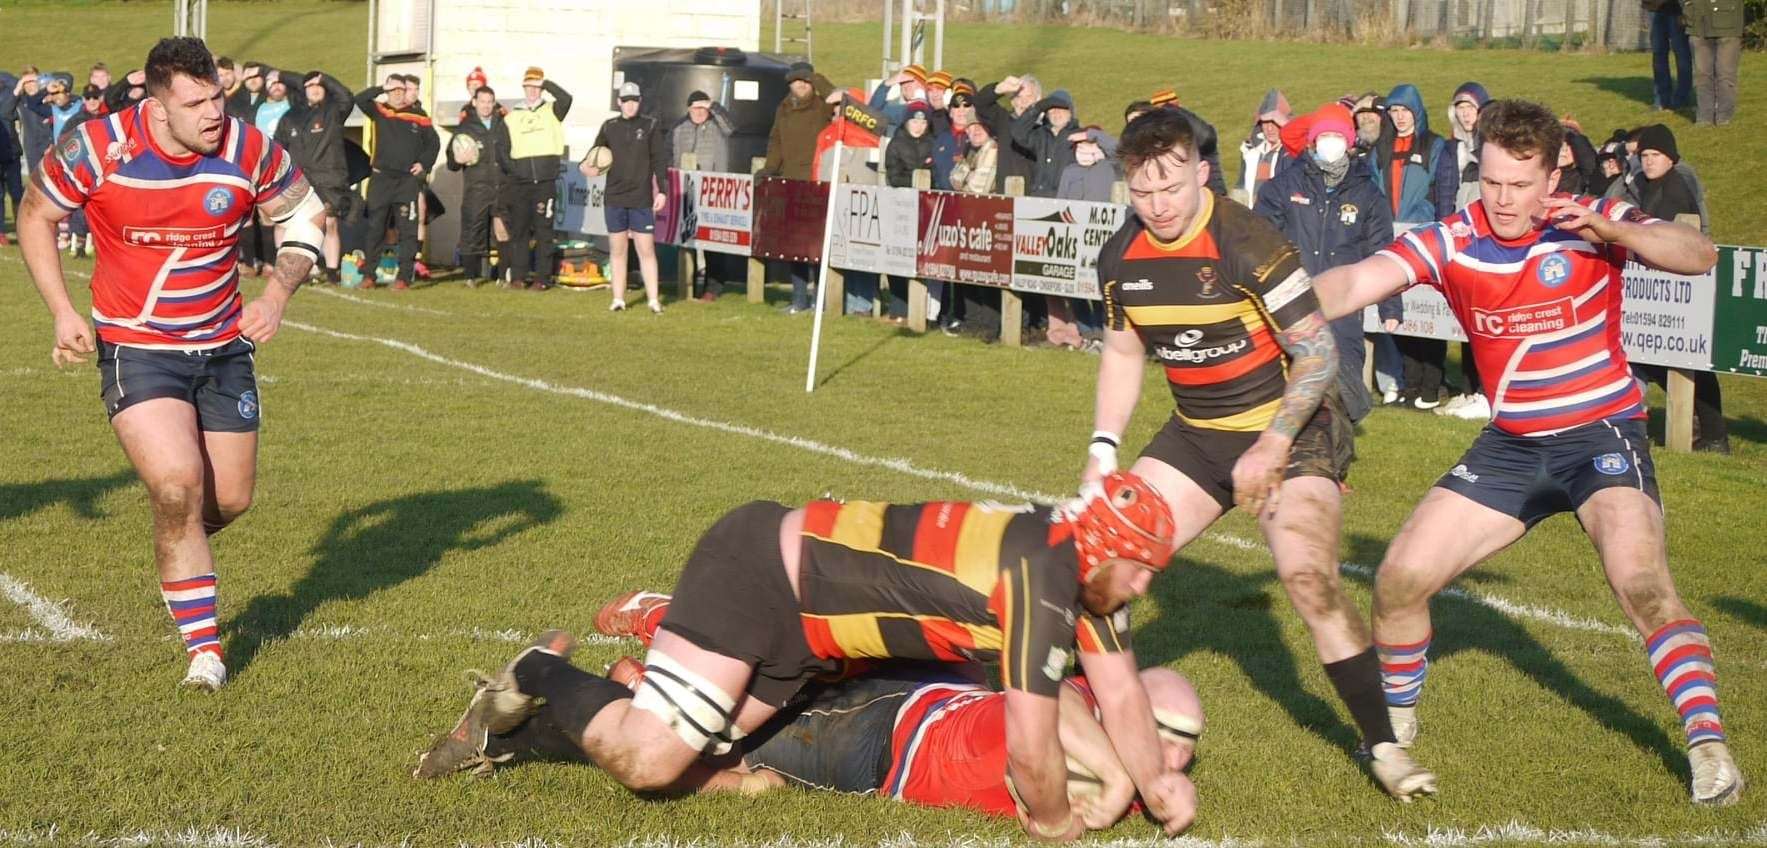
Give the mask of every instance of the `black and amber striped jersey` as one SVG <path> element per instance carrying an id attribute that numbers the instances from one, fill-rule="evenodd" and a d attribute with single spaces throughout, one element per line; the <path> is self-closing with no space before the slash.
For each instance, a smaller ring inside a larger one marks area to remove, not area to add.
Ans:
<path id="1" fill-rule="evenodd" d="M 1005 687 L 1054 697 L 1075 649 L 1094 653 L 1127 651 L 1129 644 L 1127 607 L 1106 618 L 1083 609 L 1071 525 L 1052 521 L 1049 508 L 960 502 L 895 505 L 883 503 L 819 501 L 806 505 L 798 586 L 804 631 L 811 650 L 824 659 L 869 657 L 954 661 L 999 660 Z"/>
<path id="2" fill-rule="evenodd" d="M 1287 359 L 1274 334 L 1319 309 L 1310 279 L 1301 266 L 1298 251 L 1275 227 L 1235 202 L 1218 203 L 1209 192 L 1202 192 L 1203 205 L 1189 231 L 1173 243 L 1161 243 L 1133 216 L 1101 249 L 1098 272 L 1110 328 L 1117 330 L 1133 329 L 1165 369 L 1181 421 L 1200 428 L 1235 431 L 1262 431 L 1273 419 L 1286 386 Z"/>

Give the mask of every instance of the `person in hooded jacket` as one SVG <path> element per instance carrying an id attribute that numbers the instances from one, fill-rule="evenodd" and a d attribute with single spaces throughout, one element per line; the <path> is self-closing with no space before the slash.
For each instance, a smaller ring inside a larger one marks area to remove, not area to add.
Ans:
<path id="1" fill-rule="evenodd" d="M 1334 102 L 1299 120 L 1306 121 L 1306 147 L 1289 165 L 1260 187 L 1252 210 L 1276 226 L 1299 250 L 1302 266 L 1309 275 L 1317 275 L 1330 268 L 1355 263 L 1385 248 L 1392 240 L 1392 219 L 1389 205 L 1355 147 L 1356 129 L 1350 110 Z M 1339 391 L 1351 421 L 1360 423 L 1373 405 L 1363 378 L 1364 354 L 1362 315 L 1351 314 L 1330 322 L 1339 352 Z M 1378 308 L 1384 318 L 1397 319 L 1398 304 L 1383 302 Z"/>
<path id="2" fill-rule="evenodd" d="M 1035 103 L 1014 119 L 1011 132 L 1013 141 L 1019 148 L 1030 152 L 1032 159 L 1030 178 L 1027 182 L 1026 195 L 1038 197 L 1054 197 L 1059 187 L 1062 171 L 1074 161 L 1073 152 L 1074 137 L 1083 134 L 1081 126 L 1075 118 L 1075 103 L 1066 90 L 1059 89 Z"/>
<path id="3" fill-rule="evenodd" d="M 1455 200 L 1455 209 L 1464 208 L 1480 196 L 1478 163 L 1479 145 L 1476 141 L 1476 130 L 1479 113 L 1490 99 L 1486 90 L 1480 83 L 1469 81 L 1456 88 L 1451 102 L 1449 116 L 1455 148 L 1455 162 L 1458 178 Z"/>
<path id="4" fill-rule="evenodd" d="M 1250 135 L 1239 145 L 1243 166 L 1241 179 L 1236 187 L 1243 190 L 1248 204 L 1255 202 L 1260 186 L 1293 161 L 1284 150 L 1281 138 L 1281 129 L 1292 119 L 1292 110 L 1283 92 L 1273 88 L 1265 94 L 1255 115 Z"/>
<path id="5" fill-rule="evenodd" d="M 1433 223 L 1454 213 L 1459 180 L 1453 147 L 1429 129 L 1427 112 L 1417 88 L 1410 84 L 1399 84 L 1386 97 L 1389 132 L 1385 132 L 1374 148 L 1377 183 L 1387 196 L 1395 222 L 1411 224 Z M 1442 375 L 1447 346 L 1443 340 L 1401 336 L 1394 339 L 1404 361 L 1404 377 L 1399 402 L 1420 410 L 1432 410 L 1441 403 Z"/>

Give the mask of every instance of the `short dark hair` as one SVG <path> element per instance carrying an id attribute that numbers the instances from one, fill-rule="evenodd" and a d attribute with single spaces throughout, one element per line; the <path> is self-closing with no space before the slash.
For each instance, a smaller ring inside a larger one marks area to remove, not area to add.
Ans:
<path id="1" fill-rule="evenodd" d="M 158 96 L 168 91 L 175 75 L 184 75 L 197 80 L 218 83 L 218 72 L 213 55 L 202 40 L 194 37 L 173 37 L 161 39 L 150 51 L 146 64 L 146 86 L 149 92 Z"/>
<path id="2" fill-rule="evenodd" d="M 235 63 L 230 57 L 224 56 L 216 57 L 215 63 L 218 69 L 235 70 L 236 68 Z"/>
<path id="3" fill-rule="evenodd" d="M 1197 156 L 1195 127 L 1185 114 L 1176 109 L 1156 108 L 1143 114 L 1128 124 L 1119 143 L 1118 154 L 1126 175 L 1136 171 L 1149 162 L 1175 151 L 1182 151 L 1189 159 Z"/>
<path id="4" fill-rule="evenodd" d="M 490 86 L 480 86 L 474 89 L 473 94 L 474 98 L 480 94 L 486 94 L 491 95 L 494 99 L 496 95 L 494 91 Z"/>
<path id="5" fill-rule="evenodd" d="M 1523 160 L 1536 156 L 1540 158 L 1543 169 L 1549 172 L 1556 168 L 1558 154 L 1565 141 L 1565 129 L 1560 121 L 1547 107 L 1533 102 L 1515 99 L 1493 100 L 1481 111 L 1477 132 L 1482 143 L 1495 144 L 1512 156 Z"/>
<path id="6" fill-rule="evenodd" d="M 107 64 L 99 60 L 92 65 L 90 70 L 95 71 L 109 71 Z"/>

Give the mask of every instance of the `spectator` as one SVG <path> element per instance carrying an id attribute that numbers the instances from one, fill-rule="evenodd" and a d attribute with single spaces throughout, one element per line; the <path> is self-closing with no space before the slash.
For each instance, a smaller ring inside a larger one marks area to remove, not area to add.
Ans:
<path id="1" fill-rule="evenodd" d="M 225 56 L 217 56 L 215 62 L 217 69 L 217 78 L 220 83 L 224 98 L 230 98 L 240 85 L 236 64 L 232 58 Z"/>
<path id="2" fill-rule="evenodd" d="M 1676 0 L 1643 0 L 1643 7 L 1649 14 L 1649 38 L 1652 57 L 1653 83 L 1653 108 L 1659 110 L 1676 110 L 1687 106 L 1694 76 L 1689 70 L 1693 64 L 1690 42 L 1683 17 L 1683 6 Z M 1677 75 L 1671 75 L 1670 54 L 1674 56 Z"/>
<path id="3" fill-rule="evenodd" d="M 1624 148 L 1609 141 L 1598 150 L 1597 159 L 1599 167 L 1599 177 L 1597 182 L 1589 193 L 1599 197 L 1605 197 L 1610 189 L 1624 174 Z"/>
<path id="4" fill-rule="evenodd" d="M 1065 199 L 1103 203 L 1112 202 L 1112 186 L 1123 178 L 1116 156 L 1117 138 L 1092 125 L 1075 134 L 1073 144 L 1074 162 L 1063 169 L 1056 196 Z M 1048 342 L 1074 349 L 1087 349 L 1096 352 L 1102 351 L 1102 323 L 1097 301 L 1087 298 L 1048 297 Z"/>
<path id="5" fill-rule="evenodd" d="M 1700 214 L 1700 205 L 1685 175 L 1676 171 L 1680 158 L 1674 135 L 1665 125 L 1657 124 L 1643 128 L 1639 135 L 1639 154 L 1641 173 L 1638 182 L 1639 210 L 1655 218 L 1671 221 L 1684 214 Z M 1715 374 L 1709 371 L 1695 371 L 1694 376 L 1694 450 L 1730 454 L 1726 423 L 1723 414 L 1721 388 Z M 1659 385 L 1666 385 L 1667 369 L 1662 366 L 1634 365 L 1634 371 L 1643 378 Z"/>
<path id="6" fill-rule="evenodd" d="M 953 167 L 950 179 L 954 191 L 976 194 L 986 194 L 991 192 L 996 181 L 998 145 L 986 123 L 978 121 L 965 126 L 966 137 L 963 156 Z"/>
<path id="7" fill-rule="evenodd" d="M 40 96 L 26 100 L 27 107 L 39 115 L 49 120 L 51 129 L 50 134 L 51 143 L 60 136 L 68 120 L 79 114 L 84 108 L 81 98 L 75 98 L 70 82 L 60 76 L 54 76 L 46 83 Z"/>
<path id="8" fill-rule="evenodd" d="M 1452 98 L 1449 116 L 1453 139 L 1456 143 L 1456 167 L 1458 178 L 1455 200 L 1455 209 L 1464 208 L 1480 196 L 1478 157 L 1480 147 L 1476 140 L 1476 130 L 1479 113 L 1490 99 L 1484 87 L 1480 83 L 1468 81 L 1457 88 Z"/>
<path id="9" fill-rule="evenodd" d="M 42 93 L 44 81 L 36 66 L 25 66 L 17 83 L 12 88 L 15 98 L 10 108 L 0 114 L 0 120 L 16 114 L 23 157 L 23 166 L 28 171 L 35 172 L 53 140 L 51 121 L 45 116 L 30 109 L 28 104 L 38 99 Z"/>
<path id="10" fill-rule="evenodd" d="M 726 172 L 731 171 L 728 140 L 734 129 L 727 111 L 722 104 L 714 102 L 709 94 L 697 90 L 688 95 L 687 114 L 674 128 L 671 135 L 676 167 L 684 167 L 684 156 L 690 153 L 694 155 L 697 169 L 710 172 Z M 702 250 L 696 250 L 696 286 L 701 290 L 700 299 L 705 302 L 714 301 L 721 291 L 721 274 L 710 273 L 708 259 L 724 268 L 724 254 L 714 253 L 710 257 Z"/>
<path id="11" fill-rule="evenodd" d="M 551 287 L 556 188 L 566 141 L 562 122 L 573 104 L 573 96 L 547 77 L 540 67 L 528 67 L 522 77 L 523 101 L 505 114 L 496 147 L 502 172 L 502 204 L 510 249 L 501 265 L 508 287 L 543 291 Z M 649 209 L 651 194 L 635 184 L 621 184 L 621 203 Z M 650 127 L 658 145 L 663 144 L 660 131 Z"/>
<path id="12" fill-rule="evenodd" d="M 19 80 L 4 72 L 0 72 L 0 247 L 8 246 L 9 242 L 6 214 L 8 198 L 15 218 L 22 195 L 22 171 L 20 162 L 23 152 L 21 140 L 14 129 L 14 120 L 17 116 L 17 102 L 20 86 Z"/>
<path id="13" fill-rule="evenodd" d="M 301 100 L 292 106 L 283 128 L 291 142 L 289 148 L 312 188 L 326 207 L 325 233 L 321 249 L 323 267 L 317 269 L 326 281 L 336 284 L 340 281 L 341 240 L 340 221 L 351 220 L 358 198 L 349 187 L 346 153 L 345 123 L 355 108 L 350 89 L 331 76 L 316 70 L 303 75 Z"/>
<path id="14" fill-rule="evenodd" d="M 1350 109 L 1334 102 L 1301 119 L 1306 122 L 1306 148 L 1293 164 L 1259 187 L 1253 211 L 1276 226 L 1299 250 L 1302 266 L 1309 275 L 1318 275 L 1331 268 L 1357 262 L 1388 246 L 1393 237 L 1390 208 L 1374 179 L 1374 172 L 1358 159 L 1366 155 L 1352 147 L 1357 131 Z M 1361 313 L 1354 313 L 1330 322 L 1340 356 L 1338 382 L 1345 409 L 1353 423 L 1363 420 L 1372 405 L 1362 373 L 1365 359 Z M 1399 319 L 1397 305 L 1384 303 L 1379 308 L 1383 318 Z"/>
<path id="15" fill-rule="evenodd" d="M 895 187 L 913 187 L 912 175 L 915 170 L 931 170 L 933 165 L 933 140 L 931 136 L 931 106 L 923 101 L 916 101 L 909 104 L 901 131 L 891 138 L 884 154 L 886 184 Z"/>
<path id="16" fill-rule="evenodd" d="M 835 91 L 834 86 L 808 63 L 800 62 L 791 66 L 787 73 L 788 95 L 777 108 L 770 133 L 763 173 L 786 178 L 807 181 L 812 178 L 819 134 L 831 121 L 831 112 L 825 100 Z M 769 280 L 778 281 L 781 276 L 789 277 L 794 291 L 788 313 L 797 314 L 809 309 L 809 269 L 805 264 L 770 261 L 767 266 Z"/>
<path id="17" fill-rule="evenodd" d="M 1401 83 L 1385 98 L 1390 129 L 1375 146 L 1376 183 L 1385 191 L 1396 222 L 1416 224 L 1434 222 L 1453 213 L 1459 178 L 1455 168 L 1456 161 L 1445 141 L 1428 129 L 1427 115 L 1416 87 Z M 1441 402 L 1442 376 L 1447 344 L 1443 340 L 1401 336 L 1394 339 L 1403 359 L 1404 376 L 1399 401 L 1419 410 L 1435 409 Z"/>
<path id="18" fill-rule="evenodd" d="M 103 94 L 103 114 L 121 111 L 142 101 L 146 96 L 146 75 L 144 70 L 136 69 L 127 73 L 123 79 L 112 84 Z"/>
<path id="19" fill-rule="evenodd" d="M 1598 154 L 1592 143 L 1573 120 L 1568 118 L 1563 122 L 1565 129 L 1565 139 L 1558 154 L 1557 167 L 1559 178 L 1557 192 L 1568 194 L 1600 196 L 1604 184 L 1600 184 L 1601 174 Z"/>
<path id="20" fill-rule="evenodd" d="M 1009 76 L 999 82 L 985 86 L 977 93 L 976 104 L 979 120 L 988 123 L 990 134 L 999 144 L 996 185 L 992 188 L 995 193 L 1002 192 L 1006 178 L 1017 176 L 1026 179 L 1027 194 L 1035 157 L 1033 152 L 1014 141 L 1013 128 L 1015 121 L 1042 98 L 1041 82 L 1029 74 L 1021 76 Z M 1009 107 L 1003 107 L 998 100 L 1003 96 L 1010 97 Z"/>
<path id="21" fill-rule="evenodd" d="M 257 105 L 252 115 L 252 122 L 268 137 L 275 138 L 283 117 L 287 115 L 292 105 L 289 101 L 287 81 L 281 72 L 272 70 L 266 74 L 265 99 Z"/>
<path id="22" fill-rule="evenodd" d="M 1073 136 L 1081 132 L 1081 126 L 1074 118 L 1075 108 L 1072 97 L 1064 90 L 1058 89 L 1047 97 L 1040 99 L 1016 118 L 1012 127 L 1012 138 L 1016 147 L 1031 152 L 1033 165 L 1026 189 L 1027 196 L 1054 197 L 1059 186 L 1062 172 L 1073 160 Z"/>
<path id="23" fill-rule="evenodd" d="M 930 123 L 932 132 L 936 135 L 950 133 L 952 129 L 951 119 L 948 112 L 951 90 L 955 81 L 953 75 L 944 70 L 939 70 L 927 75 L 924 87 L 926 101 L 930 108 Z"/>
<path id="24" fill-rule="evenodd" d="M 90 67 L 87 85 L 95 88 L 101 92 L 109 88 L 112 84 L 112 76 L 105 62 L 98 62 Z"/>
<path id="25" fill-rule="evenodd" d="M 260 62 L 248 61 L 241 66 L 239 83 L 227 96 L 225 103 L 227 113 L 234 117 L 249 121 L 256 106 L 263 98 L 265 67 Z"/>
<path id="26" fill-rule="evenodd" d="M 1623 200 L 1643 209 L 1647 204 L 1644 194 L 1646 179 L 1642 164 L 1641 139 L 1647 134 L 1655 135 L 1661 145 L 1661 133 L 1670 133 L 1665 125 L 1654 124 L 1637 128 L 1628 134 L 1624 143 L 1628 161 L 1627 172 L 1609 186 L 1604 196 Z M 1692 195 L 1696 213 L 1700 216 L 1700 229 L 1708 235 L 1710 224 L 1703 184 L 1691 166 L 1677 156 L 1672 161 L 1671 171 L 1680 177 L 1686 189 Z M 1667 137 L 1673 141 L 1671 132 Z"/>
<path id="27" fill-rule="evenodd" d="M 1684 9 L 1692 38 L 1695 94 L 1696 98 L 1696 125 L 1728 125 L 1735 115 L 1740 56 L 1745 18 L 1743 0 L 1688 0 Z"/>
<path id="28" fill-rule="evenodd" d="M 921 65 L 909 64 L 893 76 L 881 82 L 873 92 L 869 101 L 870 108 L 884 115 L 886 126 L 884 135 L 895 136 L 906 119 L 908 103 L 925 102 L 928 74 Z M 893 89 L 899 96 L 893 100 L 890 96 Z"/>
<path id="29" fill-rule="evenodd" d="M 1265 95 L 1255 113 L 1250 135 L 1240 146 L 1243 169 L 1239 187 L 1244 193 L 1244 202 L 1250 205 L 1256 201 L 1259 187 L 1273 177 L 1291 160 L 1285 155 L 1281 141 L 1281 130 L 1292 118 L 1292 110 L 1281 90 L 1271 88 Z"/>
<path id="30" fill-rule="evenodd" d="M 668 162 L 665 136 L 655 117 L 640 114 L 643 96 L 638 84 L 627 80 L 618 91 L 619 115 L 604 122 L 593 143 L 610 151 L 613 161 L 607 171 L 605 215 L 609 235 L 612 295 L 609 311 L 624 311 L 628 264 L 628 242 L 636 249 L 649 310 L 655 314 L 661 314 L 657 260 L 655 250 L 655 216 L 665 206 Z M 583 172 L 592 178 L 602 172 L 586 161 Z"/>
<path id="31" fill-rule="evenodd" d="M 955 80 L 948 96 L 945 112 L 947 127 L 941 132 L 937 127 L 935 114 L 932 186 L 938 190 L 955 190 L 951 174 L 965 150 L 968 135 L 967 128 L 978 120 L 975 104 L 975 90 L 973 84 L 966 80 Z"/>
<path id="32" fill-rule="evenodd" d="M 452 130 L 456 137 L 447 147 L 447 167 L 454 171 L 463 171 L 463 187 L 460 250 L 467 287 L 474 288 L 491 278 L 488 267 L 494 232 L 493 219 L 496 215 L 503 176 L 500 164 L 499 146 L 504 135 L 503 120 L 494 90 L 482 85 L 475 90 L 469 106 L 470 113 Z M 461 137 L 469 139 L 471 144 L 458 141 Z"/>
<path id="33" fill-rule="evenodd" d="M 1372 92 L 1368 92 L 1356 98 L 1352 110 L 1356 126 L 1356 138 L 1354 146 L 1363 154 L 1372 151 L 1387 130 L 1386 106 L 1385 99 Z M 1371 167 L 1373 159 L 1369 159 Z"/>
<path id="34" fill-rule="evenodd" d="M 408 289 L 413 278 L 417 249 L 418 198 L 439 153 L 439 138 L 429 118 L 412 109 L 408 98 L 409 90 L 399 75 L 392 75 L 383 86 L 372 86 L 357 93 L 353 102 L 374 125 L 375 138 L 370 185 L 368 191 L 368 242 L 372 247 L 368 256 L 377 260 L 385 250 L 388 228 L 394 229 L 399 260 L 393 288 Z M 376 286 L 372 274 L 364 279 L 363 289 Z"/>

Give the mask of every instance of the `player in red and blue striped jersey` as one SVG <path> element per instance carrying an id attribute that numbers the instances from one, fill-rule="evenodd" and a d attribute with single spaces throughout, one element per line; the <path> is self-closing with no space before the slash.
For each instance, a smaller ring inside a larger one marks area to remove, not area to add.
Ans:
<path id="1" fill-rule="evenodd" d="M 216 575 L 207 536 L 228 525 L 249 507 L 254 485 L 261 405 L 252 354 L 278 330 L 286 302 L 307 275 L 319 251 L 323 208 L 288 154 L 253 126 L 226 116 L 214 58 L 200 39 L 172 37 L 158 42 L 146 60 L 146 101 L 84 124 L 61 137 L 36 170 L 18 218 L 21 249 L 35 284 L 55 320 L 54 364 L 83 363 L 85 354 L 98 353 L 102 398 L 120 442 L 149 491 L 162 596 L 183 638 L 190 662 L 184 685 L 211 691 L 225 683 L 226 671 L 216 621 Z M 56 225 L 83 209 L 98 245 L 90 326 L 72 306 L 55 249 Z M 285 231 L 273 275 L 262 296 L 246 304 L 238 286 L 235 251 L 240 228 L 261 212 Z"/>
<path id="2" fill-rule="evenodd" d="M 1350 314 L 1414 284 L 1438 287 L 1465 330 L 1492 400 L 1493 420 L 1460 461 L 1437 482 L 1390 545 L 1375 582 L 1374 627 L 1393 726 L 1406 745 L 1417 731 L 1416 704 L 1426 679 L 1431 626 L 1427 600 L 1460 574 L 1522 537 L 1539 520 L 1572 511 L 1593 542 L 1616 598 L 1644 639 L 1655 672 L 1684 724 L 1696 804 L 1735 804 L 1745 784 L 1724 740 L 1709 638 L 1679 597 L 1668 568 L 1661 504 L 1649 451 L 1643 397 L 1621 346 L 1622 270 L 1628 259 L 1676 274 L 1703 274 L 1717 262 L 1714 244 L 1695 228 L 1651 219 L 1623 202 L 1557 195 L 1556 160 L 1565 135 L 1557 117 L 1541 105 L 1512 100 L 1492 102 L 1481 114 L 1481 197 L 1457 215 L 1410 233 L 1367 260 L 1324 273 L 1313 283 L 1328 318 Z"/>

